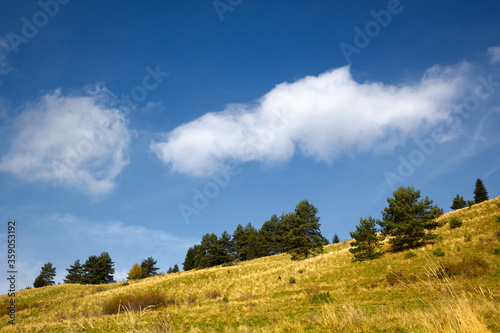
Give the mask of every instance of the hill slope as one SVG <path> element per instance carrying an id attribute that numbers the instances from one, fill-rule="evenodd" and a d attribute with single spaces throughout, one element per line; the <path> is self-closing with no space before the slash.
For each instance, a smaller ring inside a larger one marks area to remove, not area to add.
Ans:
<path id="1" fill-rule="evenodd" d="M 500 251 L 500 197 L 492 200 L 447 214 L 438 219 L 446 221 L 453 215 L 463 219 L 463 226 L 453 229 L 447 224 L 437 230 L 438 240 L 434 243 L 412 251 L 416 256 L 410 257 L 407 252 L 385 253 L 381 259 L 353 264 L 348 241 L 327 246 L 323 255 L 301 261 L 291 261 L 289 255 L 283 254 L 240 263 L 236 266 L 222 267 L 157 276 L 135 282 L 93 286 L 87 285 L 62 285 L 16 292 L 17 316 L 15 327 L 7 323 L 9 319 L 5 314 L 0 317 L 0 326 L 3 331 L 99 332 L 103 331 L 154 332 L 208 332 L 212 331 L 235 332 L 303 332 L 500 332 L 500 254 L 494 254 Z M 4 294 L 0 299 L 5 310 L 10 299 Z M 444 252 L 444 256 L 436 256 L 431 253 L 439 248 Z M 113 314 L 119 307 L 121 313 Z"/>

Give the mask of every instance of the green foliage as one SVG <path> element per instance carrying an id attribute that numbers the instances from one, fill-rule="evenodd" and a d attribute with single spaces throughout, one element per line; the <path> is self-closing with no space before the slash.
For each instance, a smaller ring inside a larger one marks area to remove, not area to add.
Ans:
<path id="1" fill-rule="evenodd" d="M 467 204 L 468 208 L 470 208 L 474 205 L 474 201 L 472 200 L 467 200 Z"/>
<path id="2" fill-rule="evenodd" d="M 461 195 L 460 197 L 458 193 L 455 198 L 453 200 L 452 205 L 450 208 L 454 210 L 459 209 L 466 207 L 467 203 Z"/>
<path id="3" fill-rule="evenodd" d="M 406 253 L 404 257 L 405 259 L 409 259 L 415 257 L 416 255 L 417 254 L 411 251 L 410 251 Z"/>
<path id="4" fill-rule="evenodd" d="M 114 267 L 114 263 L 107 252 L 102 252 L 99 257 L 94 255 L 90 256 L 87 260 L 83 266 L 82 284 L 97 284 L 110 283 L 114 282 L 113 275 L 115 272 Z"/>
<path id="5" fill-rule="evenodd" d="M 335 244 L 340 242 L 340 240 L 337 234 L 334 234 L 333 241 L 334 245 Z"/>
<path id="6" fill-rule="evenodd" d="M 350 243 L 351 247 L 349 250 L 354 256 L 354 261 L 358 261 L 369 260 L 375 259 L 381 256 L 382 252 L 378 251 L 381 245 L 380 243 L 382 239 L 381 236 L 378 236 L 376 226 L 376 225 L 381 222 L 377 220 L 370 216 L 364 219 L 360 218 L 360 224 L 356 226 L 356 232 L 350 232 L 351 237 L 352 237 L 356 240 Z"/>
<path id="7" fill-rule="evenodd" d="M 434 256 L 439 256 L 437 257 L 444 256 L 445 256 L 445 252 L 440 248 L 435 249 L 433 252 L 432 252 Z"/>
<path id="8" fill-rule="evenodd" d="M 151 276 L 157 275 L 157 270 L 158 272 L 159 268 L 155 267 L 157 261 L 152 258 L 154 257 L 149 257 L 146 259 L 142 260 L 140 267 L 141 267 L 142 273 L 142 278 L 145 278 Z"/>
<path id="9" fill-rule="evenodd" d="M 474 201 L 476 204 L 481 202 L 486 201 L 490 198 L 488 198 L 488 193 L 481 179 L 479 177 L 476 181 L 474 192 Z"/>
<path id="10" fill-rule="evenodd" d="M 451 230 L 452 229 L 457 228 L 462 226 L 463 225 L 463 221 L 458 217 L 454 216 L 452 216 L 448 221 Z"/>
<path id="11" fill-rule="evenodd" d="M 291 248 L 288 253 L 292 254 L 292 259 L 306 258 L 310 255 L 316 255 L 323 252 L 324 237 L 321 235 L 319 222 L 320 218 L 316 216 L 318 209 L 307 200 L 303 200 L 298 204 L 296 205 L 295 214 L 290 215 L 290 230 L 287 238 Z"/>
<path id="12" fill-rule="evenodd" d="M 56 268 L 52 266 L 52 262 L 49 262 L 42 266 L 41 271 L 39 275 L 35 280 L 33 285 L 36 288 L 47 286 L 55 285 L 54 278 L 56 275 Z"/>
<path id="13" fill-rule="evenodd" d="M 500 255 L 500 247 L 497 247 L 496 249 L 495 247 L 493 253 L 496 255 Z"/>
<path id="14" fill-rule="evenodd" d="M 298 269 L 298 273 L 301 274 L 304 272 L 301 268 L 299 271 Z"/>
<path id="15" fill-rule="evenodd" d="M 464 240 L 465 242 L 469 242 L 473 239 L 472 238 L 471 234 L 467 233 L 465 233 L 464 236 Z"/>
<path id="16" fill-rule="evenodd" d="M 175 264 L 173 268 L 172 272 L 175 273 L 179 272 L 179 268 L 177 264 Z"/>
<path id="17" fill-rule="evenodd" d="M 79 259 L 78 259 L 73 263 L 75 264 L 71 265 L 69 269 L 65 269 L 69 272 L 68 273 L 63 281 L 65 282 L 63 283 L 82 283 L 83 271 L 83 267 L 80 263 Z"/>
<path id="18" fill-rule="evenodd" d="M 441 263 L 442 268 L 447 276 L 463 276 L 469 278 L 477 277 L 486 274 L 490 270 L 490 266 L 486 260 L 482 258 L 477 255 L 471 254 L 473 255 L 465 255 L 460 262 L 447 262 Z"/>
<path id="19" fill-rule="evenodd" d="M 157 291 L 149 291 L 145 292 L 141 292 L 140 294 L 130 295 L 117 295 L 112 298 L 103 304 L 102 313 L 105 315 L 109 315 L 116 314 L 120 312 L 131 311 L 140 311 L 145 309 L 148 307 L 166 306 L 168 302 L 165 297 Z"/>
<path id="20" fill-rule="evenodd" d="M 444 211 L 436 206 L 432 206 L 433 201 L 426 196 L 424 200 L 419 200 L 420 196 L 420 190 L 415 190 L 414 186 L 408 187 L 400 186 L 393 194 L 394 198 L 387 198 L 389 205 L 382 212 L 383 220 L 380 224 L 383 234 L 390 237 L 389 242 L 392 246 L 393 250 L 398 251 L 418 247 L 435 238 L 431 231 L 442 225 L 436 220 Z"/>
<path id="21" fill-rule="evenodd" d="M 290 277 L 289 282 L 291 284 L 297 283 L 296 282 L 296 281 L 294 277 Z"/>
<path id="22" fill-rule="evenodd" d="M 319 293 L 313 294 L 310 300 L 312 302 L 310 303 L 316 304 L 329 303 L 333 301 L 333 297 L 331 296 L 329 292 L 321 292 Z"/>

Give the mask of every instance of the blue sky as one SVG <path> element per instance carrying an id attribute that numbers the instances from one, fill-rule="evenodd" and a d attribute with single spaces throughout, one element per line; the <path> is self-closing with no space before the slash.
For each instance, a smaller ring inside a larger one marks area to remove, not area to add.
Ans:
<path id="1" fill-rule="evenodd" d="M 318 208 L 322 233 L 331 240 L 335 232 L 344 240 L 363 216 L 379 217 L 395 187 L 412 184 L 447 212 L 456 193 L 472 200 L 475 180 L 482 177 L 492 199 L 500 194 L 500 35 L 500 4 L 496 1 L 238 1 L 107 1 L 45 0 L 41 1 L 0 1 L 0 194 L 1 244 L 5 244 L 8 220 L 17 220 L 18 289 L 32 284 L 42 265 L 50 260 L 57 269 L 56 282 L 61 282 L 72 263 L 107 250 L 116 264 L 116 280 L 123 280 L 134 263 L 153 255 L 162 271 L 183 262 L 186 251 L 207 233 L 233 232 L 238 224 L 251 223 L 259 227 L 274 214 L 291 212 L 299 201 L 307 199 Z M 7 292 L 7 284 L 1 281 L 2 294 Z"/>

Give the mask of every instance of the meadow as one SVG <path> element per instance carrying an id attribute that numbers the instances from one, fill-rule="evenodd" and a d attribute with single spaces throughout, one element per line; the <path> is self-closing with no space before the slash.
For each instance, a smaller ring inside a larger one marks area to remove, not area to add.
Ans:
<path id="1" fill-rule="evenodd" d="M 454 216 L 464 221 L 461 226 L 453 228 L 447 223 L 435 231 L 438 236 L 434 243 L 409 251 L 391 252 L 388 244 L 384 243 L 385 254 L 379 259 L 352 263 L 349 241 L 325 246 L 323 254 L 300 261 L 292 261 L 287 253 L 239 263 L 233 266 L 194 270 L 151 277 L 147 279 L 101 285 L 85 285 L 67 284 L 20 291 L 16 293 L 16 325 L 8 324 L 7 308 L 9 299 L 7 295 L 0 296 L 4 311 L 0 319 L 0 330 L 8 332 L 268 332 L 500 332 L 500 197 L 443 215 L 438 220 L 447 222 Z"/>

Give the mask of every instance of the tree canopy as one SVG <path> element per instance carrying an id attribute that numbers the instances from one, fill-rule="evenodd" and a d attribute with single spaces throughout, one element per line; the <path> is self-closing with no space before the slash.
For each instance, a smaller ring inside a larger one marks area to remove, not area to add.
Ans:
<path id="1" fill-rule="evenodd" d="M 54 267 L 53 266 L 51 262 L 49 262 L 45 264 L 41 268 L 40 274 L 38 275 L 33 284 L 34 287 L 37 288 L 41 287 L 54 285 L 55 283 L 54 279 L 56 275 L 56 268 Z"/>
<path id="2" fill-rule="evenodd" d="M 488 193 L 485 186 L 480 178 L 479 177 L 476 181 L 475 185 L 474 196 L 474 201 L 476 204 L 489 200 Z"/>

